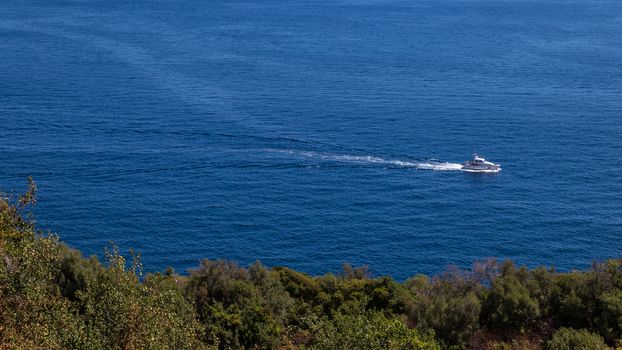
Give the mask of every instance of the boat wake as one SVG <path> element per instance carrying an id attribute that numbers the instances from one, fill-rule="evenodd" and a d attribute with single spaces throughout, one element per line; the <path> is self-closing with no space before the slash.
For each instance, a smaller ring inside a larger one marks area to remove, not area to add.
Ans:
<path id="1" fill-rule="evenodd" d="M 417 168 L 420 169 L 430 170 L 443 171 L 461 171 L 462 169 L 462 164 L 457 163 L 443 162 L 421 162 L 423 163 L 418 163 Z"/>
<path id="2" fill-rule="evenodd" d="M 271 149 L 272 152 L 283 153 L 303 158 L 319 159 L 320 160 L 331 162 L 358 164 L 370 164 L 409 168 L 414 168 L 423 170 L 446 171 L 458 171 L 462 170 L 462 164 L 456 163 L 444 162 L 432 160 L 411 161 L 396 159 L 391 159 L 369 155 L 348 155 L 325 153 L 310 151 L 280 150 Z"/>

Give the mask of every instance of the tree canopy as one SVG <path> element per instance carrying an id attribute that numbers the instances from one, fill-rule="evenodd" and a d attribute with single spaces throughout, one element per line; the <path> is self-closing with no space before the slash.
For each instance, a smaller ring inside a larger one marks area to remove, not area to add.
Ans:
<path id="1" fill-rule="evenodd" d="M 416 275 L 401 284 L 388 277 L 372 277 L 367 268 L 344 265 L 342 273 L 313 276 L 284 267 L 267 268 L 258 262 L 246 268 L 229 261 L 205 260 L 187 274 L 181 275 L 168 268 L 165 272 L 144 273 L 139 254 L 124 256 L 114 244 L 106 248 L 103 261 L 95 257 L 84 258 L 80 252 L 64 245 L 56 235 L 39 230 L 29 209 L 36 203 L 36 184 L 29 178 L 27 191 L 21 196 L 0 195 L 0 349 L 270 349 L 537 349 L 554 350 L 577 349 L 600 349 L 622 345 L 622 259 L 595 262 L 588 271 L 557 272 L 553 269 L 517 267 L 511 262 L 491 260 L 475 263 L 470 270 L 451 268 L 437 276 Z"/>

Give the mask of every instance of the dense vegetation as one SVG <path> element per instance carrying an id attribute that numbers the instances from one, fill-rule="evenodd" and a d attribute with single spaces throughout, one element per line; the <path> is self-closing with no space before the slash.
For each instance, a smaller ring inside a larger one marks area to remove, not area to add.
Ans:
<path id="1" fill-rule="evenodd" d="M 622 338 L 622 259 L 593 264 L 591 270 L 557 273 L 553 269 L 516 267 L 509 261 L 499 262 L 492 260 L 475 264 L 471 270 L 449 269 L 441 275 L 432 277 L 418 275 L 401 284 L 388 277 L 371 278 L 366 269 L 345 265 L 341 273 L 314 277 L 283 267 L 265 268 L 258 262 L 245 269 L 232 262 L 205 260 L 185 277 L 171 270 L 143 275 L 139 256 L 134 254 L 128 262 L 114 246 L 107 248 L 103 264 L 93 257 L 87 258 L 62 244 L 55 235 L 38 231 L 28 209 L 35 202 L 35 185 L 31 180 L 29 189 L 22 197 L 0 197 L 0 349 L 141 349 L 146 348 L 197 349 L 465 349 L 603 349 L 617 346 Z"/>

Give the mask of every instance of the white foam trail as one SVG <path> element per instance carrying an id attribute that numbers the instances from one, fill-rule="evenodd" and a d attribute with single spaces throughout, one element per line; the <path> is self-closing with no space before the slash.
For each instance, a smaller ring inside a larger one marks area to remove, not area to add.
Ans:
<path id="1" fill-rule="evenodd" d="M 458 171 L 462 170 L 463 165 L 458 163 L 442 162 L 426 162 L 424 163 L 418 163 L 417 168 L 422 169 L 434 170 L 441 171 Z"/>
<path id="2" fill-rule="evenodd" d="M 364 164 L 382 164 L 403 167 L 410 167 L 424 170 L 447 171 L 457 171 L 462 170 L 462 165 L 458 163 L 440 162 L 433 161 L 421 162 L 415 162 L 392 159 L 388 159 L 370 155 L 366 156 L 332 154 L 309 151 L 277 150 L 270 150 L 270 151 L 302 156 L 304 157 L 338 162 Z"/>

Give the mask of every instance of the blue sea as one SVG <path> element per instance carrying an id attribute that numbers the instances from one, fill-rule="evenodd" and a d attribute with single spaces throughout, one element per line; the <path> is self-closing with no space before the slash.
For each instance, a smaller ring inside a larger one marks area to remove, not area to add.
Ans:
<path id="1" fill-rule="evenodd" d="M 2 0 L 0 4 L 0 189 L 11 194 L 25 190 L 27 176 L 33 176 L 39 186 L 39 203 L 35 210 L 38 226 L 58 233 L 63 241 L 87 255 L 100 255 L 111 240 L 125 252 L 131 248 L 141 253 L 146 270 L 155 271 L 171 266 L 181 273 L 197 265 L 202 258 L 235 260 L 244 266 L 258 260 L 269 266 L 284 265 L 313 274 L 339 271 L 342 263 L 367 264 L 375 275 L 389 275 L 401 280 L 417 273 L 437 274 L 450 265 L 468 268 L 474 261 L 493 257 L 514 259 L 518 264 L 554 266 L 561 270 L 588 268 L 593 260 L 622 256 L 622 1 L 590 0 L 253 0 L 122 0 Z M 456 170 L 474 151 L 503 166 L 499 174 L 474 174 Z"/>

